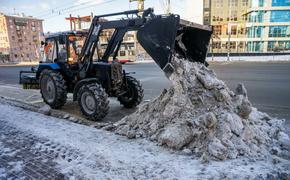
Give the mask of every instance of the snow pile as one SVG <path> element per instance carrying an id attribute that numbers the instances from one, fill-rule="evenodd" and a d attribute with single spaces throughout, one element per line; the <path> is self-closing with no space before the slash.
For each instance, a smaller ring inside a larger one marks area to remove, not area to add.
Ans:
<path id="1" fill-rule="evenodd" d="M 219 80 L 213 71 L 201 64 L 190 62 L 182 59 L 174 58 L 173 65 L 176 70 L 170 78 L 173 84 L 171 88 L 162 92 L 161 95 L 151 102 L 143 105 L 134 113 L 124 118 L 116 124 L 115 131 L 117 134 L 124 135 L 130 138 L 144 137 L 163 145 L 178 150 L 182 150 L 188 154 L 192 153 L 206 161 L 210 159 L 220 160 L 233 159 L 243 155 L 251 157 L 262 158 L 268 155 L 273 144 L 278 144 L 277 136 L 281 136 L 283 121 L 270 118 L 267 114 L 260 112 L 253 108 L 247 97 L 247 91 L 243 85 L 239 84 L 235 93 L 228 88 L 223 81 Z"/>

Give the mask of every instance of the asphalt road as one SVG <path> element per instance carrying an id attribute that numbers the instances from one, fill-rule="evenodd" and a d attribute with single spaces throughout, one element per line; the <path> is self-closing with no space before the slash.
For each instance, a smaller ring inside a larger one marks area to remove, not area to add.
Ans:
<path id="1" fill-rule="evenodd" d="M 210 64 L 210 68 L 214 69 L 219 78 L 225 81 L 228 86 L 233 90 L 239 82 L 244 83 L 248 91 L 250 101 L 260 110 L 266 112 L 275 117 L 287 119 L 288 123 L 290 123 L 290 63 L 282 62 L 275 63 L 259 62 L 234 62 L 230 63 L 214 63 Z M 131 74 L 142 81 L 145 92 L 145 100 L 150 99 L 156 96 L 165 88 L 170 87 L 170 82 L 156 64 L 152 63 L 146 63 L 142 64 L 128 64 L 123 67 L 129 72 L 136 72 L 136 74 Z M 0 84 L 18 84 L 18 74 L 20 70 L 29 70 L 29 67 L 17 67 L 0 67 Z"/>

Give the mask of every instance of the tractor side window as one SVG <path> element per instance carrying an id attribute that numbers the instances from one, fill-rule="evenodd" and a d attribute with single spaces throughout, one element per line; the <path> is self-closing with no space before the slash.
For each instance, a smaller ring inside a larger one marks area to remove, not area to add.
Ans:
<path id="1" fill-rule="evenodd" d="M 69 41 L 69 48 L 68 46 L 69 52 L 69 61 L 73 62 L 72 63 L 77 61 L 78 56 L 76 50 L 76 42 L 74 41 Z"/>
<path id="2" fill-rule="evenodd" d="M 56 50 L 55 41 L 51 40 L 48 40 L 46 43 L 45 48 L 44 46 L 45 61 L 48 62 L 55 62 L 53 61 L 57 58 L 56 54 Z"/>

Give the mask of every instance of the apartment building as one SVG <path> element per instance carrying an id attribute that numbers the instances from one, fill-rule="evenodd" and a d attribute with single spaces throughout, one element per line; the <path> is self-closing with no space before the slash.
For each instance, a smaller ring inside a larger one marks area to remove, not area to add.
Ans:
<path id="1" fill-rule="evenodd" d="M 251 5 L 247 12 L 248 13 L 247 34 L 248 39 L 247 48 L 248 52 L 290 52 L 290 0 L 252 0 Z"/>
<path id="2" fill-rule="evenodd" d="M 35 61 L 39 59 L 40 55 L 39 49 L 40 43 L 40 36 L 43 31 L 42 23 L 42 19 L 37 19 L 30 16 L 25 16 L 24 14 L 18 15 L 10 15 L 0 14 L 0 62 L 16 62 L 31 61 Z"/>

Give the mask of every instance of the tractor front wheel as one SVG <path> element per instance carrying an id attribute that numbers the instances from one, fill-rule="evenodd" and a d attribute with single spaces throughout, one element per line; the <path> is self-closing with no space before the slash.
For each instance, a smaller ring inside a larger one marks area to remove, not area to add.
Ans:
<path id="1" fill-rule="evenodd" d="M 92 84 L 86 84 L 79 89 L 78 94 L 78 103 L 83 114 L 85 116 L 89 119 L 95 121 L 103 119 L 108 113 L 109 109 L 109 103 L 108 96 L 104 89 L 99 85 L 95 83 L 90 83 Z"/>
<path id="2" fill-rule="evenodd" d="M 60 108 L 66 103 L 67 95 L 67 87 L 64 79 L 60 72 L 59 72 L 46 69 L 41 72 L 40 77 L 40 91 L 43 99 L 45 103 L 47 103 L 51 108 L 56 109 Z"/>
<path id="3" fill-rule="evenodd" d="M 142 102 L 144 94 L 143 93 L 143 89 L 141 84 L 138 80 L 133 77 L 129 76 L 124 77 L 126 81 L 123 85 L 123 90 L 127 92 L 118 97 L 118 101 L 126 108 L 133 108 L 140 104 Z"/>

